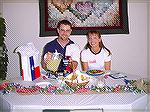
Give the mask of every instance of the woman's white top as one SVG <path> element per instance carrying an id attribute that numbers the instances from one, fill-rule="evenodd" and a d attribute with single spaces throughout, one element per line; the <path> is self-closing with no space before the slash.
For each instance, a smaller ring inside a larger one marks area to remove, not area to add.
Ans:
<path id="1" fill-rule="evenodd" d="M 106 50 L 105 49 L 101 49 L 101 51 L 97 54 L 92 53 L 90 49 L 88 48 L 89 49 L 84 49 L 81 53 L 81 61 L 84 62 L 88 62 L 89 69 L 98 69 L 102 70 L 104 66 L 104 63 L 110 61 L 111 59 L 111 55 L 108 54 L 110 53 Z"/>

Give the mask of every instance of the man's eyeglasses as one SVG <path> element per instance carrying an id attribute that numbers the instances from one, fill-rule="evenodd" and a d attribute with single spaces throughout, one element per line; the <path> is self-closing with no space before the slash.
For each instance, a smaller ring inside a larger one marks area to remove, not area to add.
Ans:
<path id="1" fill-rule="evenodd" d="M 59 29 L 60 31 L 65 32 L 71 32 L 71 29 L 66 30 L 64 29 Z"/>

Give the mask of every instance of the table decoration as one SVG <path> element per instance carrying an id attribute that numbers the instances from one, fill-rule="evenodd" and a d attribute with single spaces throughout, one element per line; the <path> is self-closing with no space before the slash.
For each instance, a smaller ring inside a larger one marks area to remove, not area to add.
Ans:
<path id="1" fill-rule="evenodd" d="M 150 79 L 140 78 L 142 79 L 135 80 L 133 84 L 133 85 L 137 87 L 139 91 L 142 90 L 143 90 L 147 93 L 150 93 Z"/>
<path id="2" fill-rule="evenodd" d="M 34 93 L 34 95 L 39 93 L 40 88 L 37 86 L 32 86 L 34 87 L 30 86 L 32 87 L 27 87 L 15 88 L 15 92 L 22 95 L 33 95 Z"/>
<path id="3" fill-rule="evenodd" d="M 146 93 L 146 94 L 150 93 L 150 80 L 144 79 L 133 80 L 123 79 L 125 83 L 126 84 L 121 85 L 109 86 L 105 85 L 105 86 L 92 85 L 88 86 L 82 86 L 76 85 L 76 87 L 69 86 L 68 84 L 64 83 L 64 80 L 59 86 L 53 85 L 55 84 L 50 84 L 44 87 L 41 87 L 37 85 L 31 86 L 24 86 L 19 83 L 12 82 L 8 81 L 3 81 L 0 85 L 0 93 L 4 95 L 7 94 L 11 94 L 12 92 L 14 93 L 18 93 L 22 95 L 28 95 L 45 94 L 49 95 L 56 94 L 76 94 L 78 93 L 85 94 L 89 92 L 95 94 L 95 93 L 100 94 L 113 93 L 117 93 L 132 92 L 134 94 L 142 93 Z M 106 79 L 105 80 L 112 78 L 110 77 Z M 140 81 L 140 85 L 139 83 Z"/>

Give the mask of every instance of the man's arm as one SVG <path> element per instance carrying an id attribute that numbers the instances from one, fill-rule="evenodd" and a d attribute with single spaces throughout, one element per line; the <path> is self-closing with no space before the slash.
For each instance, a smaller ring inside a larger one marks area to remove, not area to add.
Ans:
<path id="1" fill-rule="evenodd" d="M 69 65 L 70 67 L 73 71 L 77 69 L 76 68 L 78 67 L 78 62 L 77 61 L 73 61 L 73 60 L 69 62 Z"/>

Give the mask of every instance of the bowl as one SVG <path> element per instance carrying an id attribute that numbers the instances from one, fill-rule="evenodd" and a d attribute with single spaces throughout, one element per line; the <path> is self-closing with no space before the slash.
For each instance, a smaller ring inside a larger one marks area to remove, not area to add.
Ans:
<path id="1" fill-rule="evenodd" d="M 84 87 L 89 83 L 90 77 L 86 74 L 82 73 L 78 70 L 70 74 L 66 77 L 65 78 L 65 82 L 69 87 L 74 88 L 79 88 Z"/>

